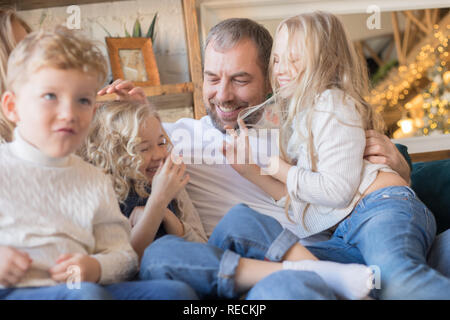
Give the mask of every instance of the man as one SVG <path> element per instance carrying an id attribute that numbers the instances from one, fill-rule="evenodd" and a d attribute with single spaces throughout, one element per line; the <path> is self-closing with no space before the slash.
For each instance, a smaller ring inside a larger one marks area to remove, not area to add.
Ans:
<path id="1" fill-rule="evenodd" d="M 236 127 L 236 120 L 239 112 L 245 108 L 262 103 L 271 92 L 268 74 L 268 67 L 272 41 L 272 37 L 266 29 L 249 19 L 228 19 L 212 28 L 206 40 L 204 59 L 204 72 L 203 95 L 206 110 L 208 115 L 199 120 L 183 118 L 174 123 L 167 123 L 163 126 L 171 137 L 176 149 L 186 151 L 191 144 L 191 159 L 195 163 L 187 166 L 190 179 L 187 190 L 195 206 L 198 210 L 208 237 L 221 217 L 236 203 L 245 203 L 257 211 L 275 217 L 285 227 L 291 223 L 286 219 L 283 208 L 278 207 L 267 194 L 235 172 L 229 165 L 223 164 L 201 165 L 205 163 L 211 163 L 220 156 L 211 153 L 207 151 L 213 149 L 212 144 L 221 144 L 225 136 L 224 125 Z M 409 166 L 401 154 L 387 137 L 369 131 L 366 154 L 368 161 L 386 162 L 409 182 Z"/>
<path id="2" fill-rule="evenodd" d="M 262 213 L 276 218 L 284 227 L 292 228 L 292 224 L 285 216 L 284 209 L 277 206 L 270 196 L 234 171 L 229 165 L 223 163 L 223 156 L 217 152 L 226 138 L 224 126 L 236 127 L 237 114 L 244 108 L 262 103 L 271 92 L 268 76 L 268 66 L 272 42 L 272 38 L 266 29 L 249 19 L 227 19 L 211 29 L 205 43 L 203 96 L 206 110 L 208 115 L 199 120 L 188 118 L 181 119 L 174 123 L 165 123 L 164 127 L 171 137 L 177 151 L 182 151 L 184 160 L 187 164 L 187 172 L 190 176 L 190 183 L 185 187 L 199 213 L 208 238 L 219 221 L 234 204 L 245 203 L 250 207 Z M 249 298 L 282 299 L 298 298 L 309 299 L 332 298 L 330 291 L 325 285 L 310 273 L 298 272 L 295 276 L 277 273 L 264 279 L 249 292 Z M 366 159 L 376 163 L 386 163 L 409 182 L 410 169 L 406 161 L 388 137 L 372 132 L 367 132 Z M 128 83 L 119 81 L 99 92 L 99 94 L 116 92 L 119 96 L 133 95 L 139 99 L 144 99 L 144 93 Z M 326 232 L 301 240 L 303 245 L 316 241 L 327 240 L 331 233 Z M 268 291 L 259 289 L 278 286 L 277 297 Z M 290 287 L 288 283 L 296 283 L 298 286 Z M 279 281 L 291 277 L 292 281 Z M 283 297 L 278 296 L 279 292 L 284 292 Z"/>

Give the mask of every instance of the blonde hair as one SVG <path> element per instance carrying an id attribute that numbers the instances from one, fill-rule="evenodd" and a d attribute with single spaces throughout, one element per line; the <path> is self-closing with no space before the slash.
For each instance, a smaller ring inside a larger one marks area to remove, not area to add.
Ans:
<path id="1" fill-rule="evenodd" d="M 107 65 L 106 60 L 100 50 L 93 41 L 89 40 L 74 30 L 70 30 L 61 26 L 57 26 L 54 31 L 50 32 L 42 30 L 34 32 L 25 37 L 16 47 L 11 54 L 8 61 L 6 83 L 6 88 L 13 91 L 21 82 L 25 82 L 27 75 L 36 71 L 43 67 L 50 67 L 62 70 L 68 70 L 72 69 L 91 74 L 96 75 L 98 82 L 96 90 L 105 82 L 107 73 Z"/>
<path id="2" fill-rule="evenodd" d="M 100 168 L 107 174 L 111 176 L 116 196 L 119 202 L 123 202 L 133 187 L 139 196 L 144 198 L 148 196 L 147 188 L 148 184 L 147 179 L 139 170 L 143 160 L 135 148 L 140 144 L 139 132 L 140 128 L 145 124 L 145 120 L 152 115 L 160 121 L 159 116 L 152 106 L 138 102 L 126 101 L 116 101 L 103 104 L 98 109 L 92 123 L 91 128 L 85 143 L 79 153 L 83 158 L 92 164 Z M 163 134 L 171 146 L 167 135 L 163 128 Z"/>
<path id="3" fill-rule="evenodd" d="M 369 89 L 368 73 L 365 64 L 357 54 L 341 22 L 334 14 L 318 11 L 317 12 L 301 14 L 284 20 L 280 23 L 276 31 L 275 40 L 283 27 L 287 28 L 288 38 L 288 46 L 285 51 L 288 56 L 293 53 L 297 53 L 301 58 L 302 69 L 292 83 L 289 99 L 279 98 L 277 93 L 280 88 L 273 71 L 274 59 L 274 48 L 270 58 L 269 74 L 272 87 L 275 93 L 274 97 L 271 102 L 278 106 L 279 110 L 280 132 L 280 145 L 282 157 L 291 164 L 295 164 L 295 159 L 290 159 L 286 152 L 287 142 L 292 133 L 292 124 L 296 115 L 304 111 L 306 115 L 307 145 L 312 171 L 317 171 L 317 160 L 315 156 L 312 129 L 314 107 L 317 97 L 326 90 L 336 88 L 344 92 L 343 98 L 349 98 L 353 101 L 361 119 L 361 125 L 364 130 L 372 129 L 382 131 L 384 124 L 382 119 L 367 102 L 364 97 L 368 95 Z M 291 202 L 288 194 L 285 210 L 288 217 L 288 209 Z M 302 214 L 303 220 L 308 207 L 309 203 Z M 297 133 L 301 136 L 300 128 L 296 127 Z"/>
<path id="4" fill-rule="evenodd" d="M 0 97 L 6 89 L 7 60 L 9 56 L 18 43 L 14 35 L 13 24 L 14 22 L 19 23 L 24 28 L 27 33 L 31 32 L 31 28 L 20 18 L 17 15 L 16 11 L 11 8 L 0 8 Z M 14 127 L 14 124 L 4 117 L 3 113 L 0 109 L 0 143 L 10 141 L 12 137 L 12 131 Z"/>

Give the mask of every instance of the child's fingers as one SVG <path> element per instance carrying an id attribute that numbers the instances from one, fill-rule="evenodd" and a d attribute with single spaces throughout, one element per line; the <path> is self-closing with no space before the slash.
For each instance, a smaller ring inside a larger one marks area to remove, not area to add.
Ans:
<path id="1" fill-rule="evenodd" d="M 25 255 L 17 255 L 14 260 L 13 263 L 15 267 L 24 272 L 28 270 L 31 265 L 32 261 L 32 259 L 30 259 L 28 255 L 24 256 Z"/>
<path id="2" fill-rule="evenodd" d="M 189 174 L 186 174 L 183 179 L 182 179 L 180 184 L 181 186 L 181 188 L 186 186 L 189 181 L 190 177 Z"/>
<path id="3" fill-rule="evenodd" d="M 51 277 L 54 281 L 59 282 L 65 282 L 69 276 L 69 274 L 65 271 L 63 272 L 51 274 Z"/>
<path id="4" fill-rule="evenodd" d="M 49 269 L 49 272 L 52 274 L 57 274 L 62 272 L 66 272 L 67 268 L 71 265 L 76 264 L 76 263 L 73 258 L 70 259 L 62 261 L 64 262 L 58 263 Z"/>

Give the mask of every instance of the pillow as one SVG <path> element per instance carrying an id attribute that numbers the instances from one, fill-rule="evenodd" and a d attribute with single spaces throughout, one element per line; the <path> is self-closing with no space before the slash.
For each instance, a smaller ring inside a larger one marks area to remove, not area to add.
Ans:
<path id="1" fill-rule="evenodd" d="M 407 146 L 400 144 L 395 144 L 395 145 L 400 152 L 406 160 L 409 166 L 411 171 L 412 171 L 412 163 L 411 159 L 407 150 Z"/>
<path id="2" fill-rule="evenodd" d="M 427 162 L 418 162 L 413 164 L 413 168 L 411 176 L 412 185 L 411 186 L 421 200 L 433 213 L 435 217 L 437 225 L 437 233 L 440 233 L 450 228 L 450 159 L 442 160 Z"/>

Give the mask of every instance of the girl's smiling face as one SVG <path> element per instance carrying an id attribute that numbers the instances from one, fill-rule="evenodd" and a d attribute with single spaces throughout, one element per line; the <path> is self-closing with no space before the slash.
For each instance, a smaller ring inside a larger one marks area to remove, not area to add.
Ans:
<path id="1" fill-rule="evenodd" d="M 285 89 L 296 80 L 303 70 L 301 63 L 300 51 L 289 43 L 293 41 L 293 39 L 289 39 L 288 29 L 286 25 L 283 25 L 275 37 L 272 55 L 273 56 L 272 63 L 272 73 L 277 85 L 281 90 Z"/>
<path id="2" fill-rule="evenodd" d="M 151 183 L 156 172 L 161 163 L 165 160 L 169 153 L 169 144 L 159 121 L 155 116 L 149 116 L 141 126 L 139 132 L 139 137 L 141 141 L 137 147 L 137 151 L 141 156 L 143 161 L 139 170 L 147 179 L 149 184 Z"/>

